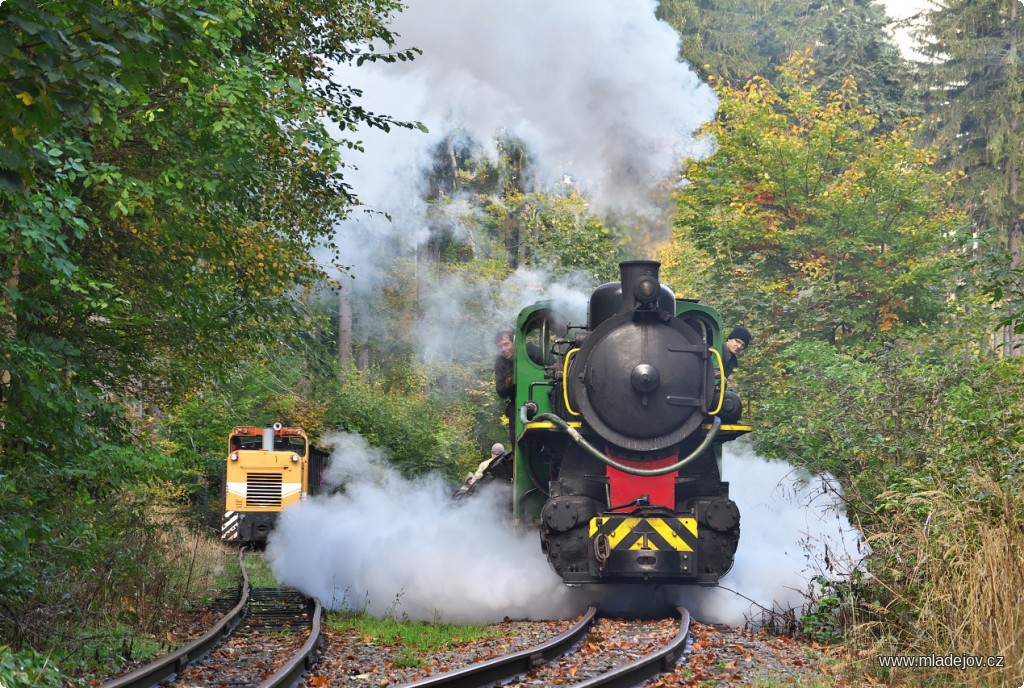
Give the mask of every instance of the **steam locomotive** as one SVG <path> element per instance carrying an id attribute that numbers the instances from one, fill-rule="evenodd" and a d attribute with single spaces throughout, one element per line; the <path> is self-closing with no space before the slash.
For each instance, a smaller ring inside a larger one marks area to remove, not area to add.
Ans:
<path id="1" fill-rule="evenodd" d="M 634 582 L 713 585 L 731 568 L 739 540 L 740 513 L 721 474 L 721 445 L 753 429 L 739 423 L 743 406 L 737 394 L 725 388 L 723 324 L 717 311 L 696 301 L 676 299 L 671 289 L 660 282 L 658 261 L 631 261 L 620 264 L 620 281 L 602 285 L 591 294 L 586 326 L 570 326 L 548 301 L 521 310 L 514 337 L 514 402 L 513 520 L 517 527 L 536 528 L 550 564 L 568 585 Z"/>

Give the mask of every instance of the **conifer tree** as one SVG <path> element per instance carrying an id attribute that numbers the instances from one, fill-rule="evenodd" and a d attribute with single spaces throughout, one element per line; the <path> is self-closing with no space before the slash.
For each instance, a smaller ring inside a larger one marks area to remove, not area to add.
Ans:
<path id="1" fill-rule="evenodd" d="M 919 102 L 913 91 L 913 68 L 886 33 L 889 20 L 882 5 L 876 0 L 839 0 L 834 2 L 778 3 L 775 11 L 766 17 L 759 31 L 762 52 L 769 56 L 773 72 L 794 53 L 810 47 L 814 53 L 816 77 L 812 82 L 826 92 L 838 91 L 846 78 L 852 77 L 857 85 L 862 105 L 879 116 L 881 126 L 888 131 L 902 119 L 920 114 Z"/>
<path id="2" fill-rule="evenodd" d="M 1024 289 L 1022 285 L 1021 249 L 1024 230 L 1024 207 L 1020 177 L 1024 160 L 1024 65 L 1021 61 L 1024 9 L 1018 0 L 946 0 L 927 13 L 922 52 L 931 59 L 926 68 L 929 89 L 926 102 L 930 130 L 944 154 L 946 166 L 963 171 L 962 197 L 982 236 L 990 242 L 981 262 L 986 287 L 1003 314 L 1001 344 L 1005 353 L 1019 353 L 1024 325 Z"/>
<path id="3" fill-rule="evenodd" d="M 879 0 L 799 0 L 792 2 L 777 0 L 661 0 L 657 15 L 676 29 L 681 35 L 681 55 L 703 76 L 714 76 L 739 87 L 754 75 L 775 81 L 777 69 L 795 53 L 811 48 L 815 61 L 813 83 L 827 92 L 837 91 L 848 77 L 853 77 L 865 107 L 879 116 L 880 127 L 888 131 L 904 118 L 919 114 L 918 98 L 912 93 L 913 70 L 886 33 L 889 21 Z"/>

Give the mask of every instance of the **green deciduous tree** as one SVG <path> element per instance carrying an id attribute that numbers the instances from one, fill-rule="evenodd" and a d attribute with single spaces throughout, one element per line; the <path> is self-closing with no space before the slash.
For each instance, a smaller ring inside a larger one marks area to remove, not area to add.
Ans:
<path id="1" fill-rule="evenodd" d="M 678 193 L 677 240 L 692 243 L 710 258 L 712 267 L 694 291 L 720 299 L 728 320 L 749 322 L 778 345 L 804 338 L 821 339 L 843 346 L 871 346 L 899 328 L 937 321 L 948 296 L 949 238 L 962 226 L 961 217 L 947 205 L 951 179 L 933 171 L 934 151 L 913 146 L 913 127 L 905 124 L 886 134 L 874 134 L 877 118 L 863 109 L 853 82 L 848 80 L 839 91 L 826 94 L 811 85 L 812 59 L 801 53 L 781 68 L 777 86 L 757 77 L 740 89 L 718 82 L 721 107 L 717 120 L 707 128 L 718 139 L 718 152 L 686 170 L 689 185 Z M 680 276 L 679 284 L 693 283 Z"/>
<path id="2" fill-rule="evenodd" d="M 484 207 L 490 224 L 494 229 L 507 235 L 507 243 L 515 247 L 514 264 L 551 270 L 558 274 L 577 272 L 596 282 L 605 281 L 615 275 L 620 254 L 613 232 L 589 211 L 588 201 L 576 191 L 563 195 L 536 192 L 527 194 L 515 192 L 496 198 L 487 199 Z"/>
<path id="3" fill-rule="evenodd" d="M 333 63 L 409 59 L 413 51 L 383 52 L 394 40 L 385 23 L 400 5 L 394 0 L 339 0 L 300 6 L 278 0 L 214 0 L 194 6 L 174 0 L 141 3 L 112 0 L 67 0 L 51 3 L 9 0 L 0 9 L 0 338 L 0 508 L 6 535 L 0 542 L 4 576 L 0 590 L 5 636 L 22 639 L 25 630 L 12 631 L 5 621 L 22 622 L 40 597 L 22 594 L 40 580 L 70 582 L 111 547 L 110 533 L 90 527 L 88 515 L 107 512 L 121 487 L 152 477 L 121 447 L 134 441 L 128 412 L 211 381 L 300 323 L 291 305 L 324 276 L 311 251 L 330 241 L 335 223 L 357 202 L 340 172 L 345 151 L 360 144 L 345 137 L 357 126 L 410 126 L 362 109 L 356 91 L 334 80 Z M 57 517 L 73 525 L 50 532 Z"/>

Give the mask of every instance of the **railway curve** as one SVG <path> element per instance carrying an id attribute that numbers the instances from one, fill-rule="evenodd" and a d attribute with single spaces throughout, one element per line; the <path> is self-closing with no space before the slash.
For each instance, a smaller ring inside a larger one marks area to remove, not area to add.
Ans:
<path id="1" fill-rule="evenodd" d="M 319 600 L 309 598 L 294 590 L 271 588 L 251 589 L 243 549 L 238 553 L 243 578 L 238 603 L 198 639 L 145 665 L 102 684 L 99 688 L 150 688 L 154 686 L 195 685 L 213 686 L 228 685 L 238 688 L 292 688 L 298 686 L 309 669 L 321 640 L 321 621 L 323 610 Z M 301 626 L 310 628 L 304 640 L 291 631 Z"/>

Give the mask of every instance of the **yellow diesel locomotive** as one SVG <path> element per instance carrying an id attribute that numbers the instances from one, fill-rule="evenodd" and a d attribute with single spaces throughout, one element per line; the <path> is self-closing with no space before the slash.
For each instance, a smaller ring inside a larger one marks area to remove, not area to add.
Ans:
<path id="1" fill-rule="evenodd" d="M 279 422 L 264 428 L 252 426 L 237 426 L 229 434 L 225 482 L 225 508 L 221 529 L 222 540 L 238 543 L 264 543 L 283 509 L 319 491 L 323 482 L 327 454 L 311 447 L 305 431 L 297 427 L 283 427 Z"/>

